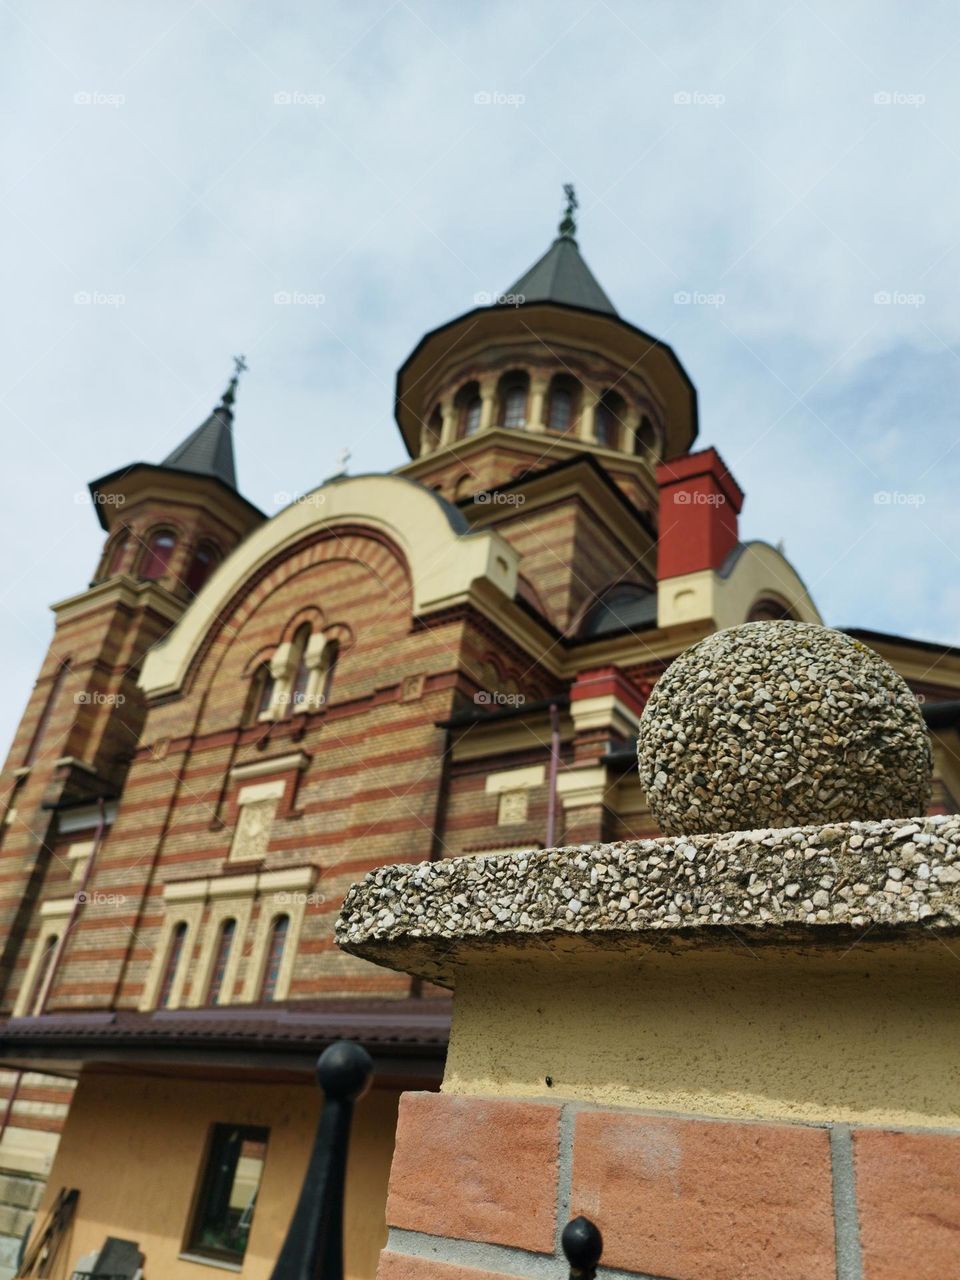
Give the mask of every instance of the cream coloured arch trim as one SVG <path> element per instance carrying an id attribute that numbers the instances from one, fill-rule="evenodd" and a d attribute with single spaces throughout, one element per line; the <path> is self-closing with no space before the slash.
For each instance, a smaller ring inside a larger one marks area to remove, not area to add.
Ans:
<path id="1" fill-rule="evenodd" d="M 182 687 L 191 663 L 205 636 L 244 581 L 286 548 L 292 547 L 309 533 L 347 523 L 371 528 L 393 539 L 404 555 L 411 575 L 414 615 L 422 615 L 465 599 L 478 579 L 488 579 L 510 599 L 515 595 L 519 554 L 499 535 L 491 531 L 456 532 L 435 493 L 401 477 L 375 475 L 333 480 L 299 499 L 257 528 L 214 572 L 167 638 L 147 652 L 140 679 L 140 685 L 150 697 L 173 693 Z"/>
<path id="2" fill-rule="evenodd" d="M 658 627 L 662 628 L 710 619 L 719 630 L 745 622 L 754 604 L 761 599 L 771 596 L 783 601 L 801 622 L 822 623 L 822 618 L 799 575 L 783 554 L 765 542 L 745 543 L 727 576 L 709 569 L 658 581 Z"/>

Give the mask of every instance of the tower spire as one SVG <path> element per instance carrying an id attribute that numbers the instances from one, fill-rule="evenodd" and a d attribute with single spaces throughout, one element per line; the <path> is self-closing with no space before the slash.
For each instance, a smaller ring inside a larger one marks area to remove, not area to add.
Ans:
<path id="1" fill-rule="evenodd" d="M 233 357 L 234 367 L 234 372 L 221 399 L 221 407 L 225 408 L 232 412 L 232 408 L 235 398 L 236 390 L 240 374 L 249 368 L 244 355 Z"/>

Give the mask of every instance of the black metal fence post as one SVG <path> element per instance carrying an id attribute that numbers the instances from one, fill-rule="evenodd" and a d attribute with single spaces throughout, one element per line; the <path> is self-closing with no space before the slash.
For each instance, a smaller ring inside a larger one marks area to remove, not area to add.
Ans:
<path id="1" fill-rule="evenodd" d="M 561 1237 L 561 1246 L 570 1267 L 570 1280 L 594 1280 L 598 1263 L 602 1254 L 603 1242 L 601 1233 L 594 1223 L 581 1215 L 570 1221 L 563 1230 Z"/>
<path id="2" fill-rule="evenodd" d="M 316 1075 L 326 1097 L 305 1179 L 287 1236 L 271 1276 L 271 1280 L 343 1280 L 343 1218 L 344 1186 L 350 1128 L 354 1103 L 366 1090 L 372 1078 L 373 1064 L 369 1055 L 360 1045 L 341 1040 L 327 1048 L 318 1060 Z"/>

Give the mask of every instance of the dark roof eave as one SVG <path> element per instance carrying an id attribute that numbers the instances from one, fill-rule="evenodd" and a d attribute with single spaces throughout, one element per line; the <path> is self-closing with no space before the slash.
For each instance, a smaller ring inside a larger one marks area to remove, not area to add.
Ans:
<path id="1" fill-rule="evenodd" d="M 246 498 L 235 488 L 213 474 L 189 471 L 176 467 L 167 467 L 160 464 L 153 464 L 141 461 L 128 464 L 88 483 L 88 489 L 94 504 L 101 527 L 106 530 L 108 526 L 104 516 L 104 504 L 97 502 L 96 495 L 102 489 L 141 469 L 157 473 L 162 473 L 172 476 L 186 476 L 213 484 L 259 519 L 266 520 L 267 515 Z"/>
<path id="2" fill-rule="evenodd" d="M 691 420 L 692 432 L 686 448 L 691 448 L 699 434 L 699 413 L 696 387 L 676 353 L 671 346 L 629 322 L 617 314 L 561 302 L 540 301 L 524 302 L 509 310 L 529 310 L 539 307 L 553 308 L 569 312 L 594 316 L 601 320 L 618 325 L 664 352 L 688 387 L 691 397 Z M 401 400 L 400 391 L 401 381 L 408 367 L 417 357 L 428 342 L 462 322 L 481 314 L 489 312 L 502 313 L 508 308 L 496 304 L 476 307 L 426 332 L 400 367 L 396 376 L 394 413 L 396 421 L 400 423 Z"/>

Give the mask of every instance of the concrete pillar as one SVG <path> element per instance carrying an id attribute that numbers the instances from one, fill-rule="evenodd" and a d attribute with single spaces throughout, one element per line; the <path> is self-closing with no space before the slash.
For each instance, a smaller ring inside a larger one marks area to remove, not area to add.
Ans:
<path id="1" fill-rule="evenodd" d="M 441 448 L 445 447 L 454 443 L 457 435 L 457 414 L 453 395 L 441 402 L 442 424 L 440 443 Z"/>
<path id="2" fill-rule="evenodd" d="M 488 430 L 492 427 L 496 396 L 497 379 L 492 376 L 481 380 L 480 384 L 481 406 L 481 411 L 478 429 L 478 434 Z"/>

